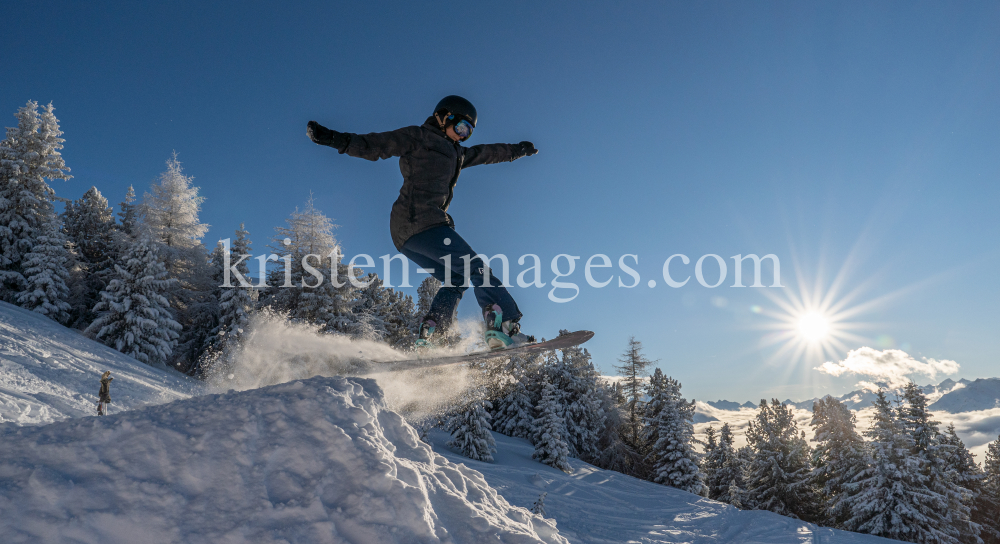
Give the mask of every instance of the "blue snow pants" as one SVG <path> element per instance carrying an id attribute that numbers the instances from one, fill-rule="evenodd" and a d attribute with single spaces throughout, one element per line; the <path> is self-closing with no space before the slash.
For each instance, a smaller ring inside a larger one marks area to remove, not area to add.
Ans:
<path id="1" fill-rule="evenodd" d="M 404 243 L 401 253 L 443 283 L 434 299 L 429 312 L 425 318 L 434 321 L 440 330 L 447 330 L 460 300 L 471 283 L 479 306 L 484 309 L 498 304 L 503 314 L 503 320 L 518 320 L 522 315 L 508 291 L 490 271 L 489 281 L 490 287 L 483 287 L 485 265 L 480 258 L 475 257 L 476 253 L 462 237 L 451 227 L 443 225 L 413 235 Z M 451 287 L 445 282 L 445 257 L 450 255 Z M 465 260 L 462 256 L 468 256 L 471 260 L 468 267 L 470 272 L 467 282 L 465 275 Z"/>

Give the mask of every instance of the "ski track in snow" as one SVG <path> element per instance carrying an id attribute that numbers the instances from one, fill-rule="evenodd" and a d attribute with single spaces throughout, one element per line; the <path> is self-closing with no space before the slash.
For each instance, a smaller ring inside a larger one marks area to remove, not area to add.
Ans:
<path id="1" fill-rule="evenodd" d="M 529 508 L 545 492 L 544 506 L 547 516 L 556 520 L 559 532 L 571 542 L 583 544 L 639 543 L 645 544 L 682 542 L 696 544 L 732 543 L 736 544 L 831 543 L 840 544 L 894 542 L 883 538 L 820 527 L 765 511 L 742 511 L 731 506 L 668 487 L 600 469 L 576 459 L 569 459 L 574 473 L 567 474 L 531 459 L 533 448 L 528 441 L 493 433 L 498 446 L 494 463 L 472 461 L 444 446 L 450 436 L 442 431 L 434 430 L 427 434 L 436 451 L 456 463 L 462 463 L 483 474 L 485 480 L 512 504 Z"/>

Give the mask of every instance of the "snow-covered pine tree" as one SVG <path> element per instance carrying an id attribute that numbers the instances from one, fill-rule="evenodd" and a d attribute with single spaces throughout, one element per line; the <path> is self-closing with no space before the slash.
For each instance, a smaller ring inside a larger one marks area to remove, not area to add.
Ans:
<path id="1" fill-rule="evenodd" d="M 24 260 L 40 236 L 48 238 L 47 227 L 56 215 L 52 202 L 55 193 L 45 180 L 72 178 L 59 151 L 64 141 L 51 103 L 39 111 L 37 102 L 30 101 L 15 114 L 19 126 L 7 129 L 5 139 L 0 142 L 0 300 L 15 302 L 17 293 L 25 289 Z"/>
<path id="2" fill-rule="evenodd" d="M 158 246 L 156 250 L 166 269 L 168 278 L 176 280 L 167 295 L 175 320 L 183 327 L 173 354 L 173 365 L 183 373 L 193 371 L 211 332 L 217 326 L 219 310 L 209 264 L 208 253 L 201 240 L 210 225 L 199 222 L 199 214 L 204 198 L 198 195 L 199 189 L 191 185 L 192 178 L 184 174 L 176 152 L 167 162 L 167 170 L 161 174 L 159 179 L 143 197 L 141 232 Z"/>
<path id="3" fill-rule="evenodd" d="M 176 280 L 168 279 L 166 271 L 156 254 L 156 244 L 144 239 L 136 240 L 123 263 L 115 265 L 116 275 L 101 294 L 101 300 L 94 308 L 99 317 L 84 332 L 121 352 L 147 364 L 159 366 L 167 364 L 181 327 L 172 317 L 168 301 L 164 295 Z"/>
<path id="4" fill-rule="evenodd" d="M 223 287 L 219 297 L 220 315 L 218 328 L 213 332 L 210 350 L 223 352 L 233 349 L 241 342 L 255 307 L 256 295 L 254 288 L 242 286 L 237 278 L 230 276 L 230 288 Z M 248 258 L 241 261 L 242 255 L 252 255 L 249 234 L 242 222 L 229 248 L 230 263 L 236 263 L 235 268 L 250 284 Z M 221 254 L 222 266 L 225 262 L 225 254 Z M 225 247 L 220 245 L 225 252 Z"/>
<path id="5" fill-rule="evenodd" d="M 69 256 L 66 247 L 66 242 L 57 222 L 58 218 L 53 215 L 35 233 L 31 251 L 25 254 L 21 266 L 25 287 L 16 297 L 17 304 L 64 324 L 69 321 L 71 306 L 67 301 L 70 293 L 66 283 L 69 276 L 66 264 Z"/>
<path id="6" fill-rule="evenodd" d="M 904 404 L 899 408 L 899 418 L 902 428 L 908 432 L 913 440 L 910 453 L 916 462 L 928 497 L 924 514 L 929 519 L 919 526 L 917 541 L 926 542 L 958 542 L 972 534 L 978 537 L 979 527 L 971 521 L 971 509 L 965 497 L 970 493 L 957 484 L 953 468 L 947 465 L 949 448 L 943 444 L 937 422 L 932 420 L 927 407 L 926 397 L 921 388 L 913 382 L 908 382 L 903 389 Z"/>
<path id="7" fill-rule="evenodd" d="M 349 280 L 347 266 L 338 261 L 334 267 L 331 258 L 341 254 L 339 245 L 333 233 L 336 226 L 332 220 L 315 207 L 312 195 L 303 210 L 296 209 L 286 221 L 287 227 L 276 227 L 271 250 L 289 262 L 290 266 L 282 262 L 268 273 L 268 288 L 262 295 L 264 304 L 278 311 L 287 313 L 291 319 L 319 324 L 324 331 L 351 334 L 357 333 L 358 316 L 352 310 L 356 302 L 358 288 L 353 286 Z M 302 266 L 302 258 L 308 255 L 316 255 L 306 262 L 324 276 L 322 283 Z M 355 269 L 357 279 L 361 272 Z M 335 279 L 340 286 L 335 285 L 331 278 Z"/>
<path id="8" fill-rule="evenodd" d="M 133 239 L 138 235 L 141 219 L 141 208 L 135 204 L 136 198 L 136 194 L 132 185 L 130 185 L 125 196 L 125 200 L 120 203 L 118 215 L 119 220 L 118 229 L 118 234 L 124 235 L 129 240 Z M 127 250 L 130 245 L 127 241 L 119 245 Z"/>
<path id="9" fill-rule="evenodd" d="M 813 477 L 822 490 L 822 502 L 825 513 L 823 517 L 824 525 L 842 528 L 844 523 L 851 515 L 847 500 L 850 493 L 845 485 L 854 481 L 867 467 L 867 458 L 864 441 L 855 428 L 855 416 L 844 404 L 830 395 L 813 403 L 813 416 L 810 424 L 814 429 L 815 441 L 819 443 L 813 453 Z"/>
<path id="10" fill-rule="evenodd" d="M 502 401 L 503 411 L 498 414 L 496 430 L 504 435 L 519 438 L 529 438 L 531 433 L 532 414 L 534 404 L 531 399 L 527 388 L 523 380 L 517 379 L 507 395 Z"/>
<path id="11" fill-rule="evenodd" d="M 698 455 L 692 447 L 694 402 L 689 402 L 680 396 L 681 384 L 675 379 L 664 376 L 658 367 L 649 381 L 651 396 L 647 405 L 643 421 L 646 431 L 645 435 L 649 445 L 648 464 L 652 470 L 652 480 L 657 483 L 670 486 L 698 495 L 707 495 L 707 490 L 704 483 L 704 475 L 700 472 Z"/>
<path id="12" fill-rule="evenodd" d="M 643 396 L 645 392 L 645 368 L 654 362 L 645 357 L 642 352 L 642 344 L 633 337 L 630 337 L 628 347 L 619 359 L 621 364 L 614 367 L 623 377 L 621 383 L 625 399 L 623 429 L 622 436 L 626 443 L 637 452 L 643 453 L 641 432 L 643 408 Z"/>
<path id="13" fill-rule="evenodd" d="M 923 511 L 926 507 L 921 504 L 930 498 L 925 492 L 918 465 L 909 452 L 914 442 L 911 435 L 904 430 L 883 390 L 878 390 L 874 403 L 875 411 L 871 426 L 864 434 L 869 440 L 870 465 L 859 475 L 855 483 L 844 484 L 850 493 L 845 499 L 852 515 L 844 522 L 844 528 L 850 531 L 866 533 L 893 539 L 917 542 L 924 534 L 919 528 L 929 520 Z"/>
<path id="14" fill-rule="evenodd" d="M 547 495 L 547 492 L 543 492 L 535 502 L 531 508 L 531 512 L 542 517 L 546 517 L 546 513 L 544 507 L 544 500 Z"/>
<path id="15" fill-rule="evenodd" d="M 709 426 L 705 431 L 706 438 L 703 443 L 705 444 L 701 462 L 701 469 L 706 478 L 706 485 L 709 485 L 718 464 L 714 456 L 718 445 L 717 440 L 717 432 L 713 426 Z M 710 486 L 708 498 L 712 498 Z"/>
<path id="16" fill-rule="evenodd" d="M 804 434 L 800 435 L 791 410 L 775 398 L 769 406 L 766 400 L 762 400 L 755 420 L 750 422 L 747 432 L 748 445 L 752 448 L 753 456 L 745 474 L 747 496 L 755 509 L 765 510 L 807 521 L 817 520 L 819 509 L 817 491 L 811 476 L 810 453 Z"/>
<path id="17" fill-rule="evenodd" d="M 962 524 L 958 527 L 962 533 L 959 539 L 964 543 L 979 544 L 984 519 L 982 513 L 978 511 L 979 498 L 982 493 L 982 484 L 986 475 L 975 461 L 973 455 L 965 446 L 963 442 L 958 436 L 953 424 L 949 424 L 945 432 L 940 438 L 940 442 L 943 449 L 943 465 L 951 471 L 954 483 L 963 489 L 963 501 L 970 509 L 970 519 L 973 524 Z"/>
<path id="18" fill-rule="evenodd" d="M 705 457 L 702 465 L 709 498 L 723 502 L 729 502 L 731 495 L 730 487 L 735 484 L 740 490 L 744 487 L 742 463 L 733 445 L 733 436 L 729 423 L 724 423 L 720 431 L 717 443 L 711 448 L 707 448 Z"/>
<path id="19" fill-rule="evenodd" d="M 603 393 L 599 373 L 593 365 L 589 352 L 577 346 L 563 349 L 561 358 L 553 357 L 552 364 L 544 369 L 550 381 L 560 392 L 564 409 L 566 433 L 564 437 L 571 456 L 577 457 L 589 462 L 595 460 L 599 456 L 598 441 L 605 423 L 605 416 L 601 400 Z M 565 330 L 560 330 L 560 336 L 569 333 Z"/>
<path id="20" fill-rule="evenodd" d="M 978 498 L 976 510 L 978 515 L 976 521 L 982 524 L 981 536 L 986 544 L 1000 544 L 1000 436 L 988 445 L 983 467 L 984 477 L 981 487 L 981 492 Z"/>
<path id="21" fill-rule="evenodd" d="M 99 294 L 106 286 L 114 272 L 113 266 L 117 252 L 115 237 L 116 226 L 112 210 L 107 201 L 95 187 L 91 187 L 80 199 L 68 203 L 63 213 L 64 229 L 69 239 L 75 246 L 77 253 L 77 265 L 75 293 L 72 314 L 72 327 L 77 328 L 85 328 L 96 317 L 92 313 L 92 309 L 99 299 Z"/>
<path id="22" fill-rule="evenodd" d="M 492 453 L 496 453 L 496 444 L 491 432 L 490 417 L 491 403 L 487 400 L 479 398 L 471 401 L 460 411 L 451 418 L 448 426 L 451 433 L 451 439 L 447 442 L 448 446 L 458 449 L 465 456 L 478 461 L 493 462 Z"/>
<path id="23" fill-rule="evenodd" d="M 562 402 L 558 389 L 545 378 L 543 382 L 541 398 L 535 408 L 536 417 L 532 424 L 532 442 L 535 448 L 531 458 L 568 473 L 573 471 L 567 460 L 569 453 L 564 437 L 566 433 Z"/>

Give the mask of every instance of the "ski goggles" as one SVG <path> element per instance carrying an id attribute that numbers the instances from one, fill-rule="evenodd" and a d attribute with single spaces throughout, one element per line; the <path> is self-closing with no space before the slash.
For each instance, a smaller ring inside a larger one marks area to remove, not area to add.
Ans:
<path id="1" fill-rule="evenodd" d="M 473 125 L 467 119 L 462 119 L 454 124 L 452 128 L 461 141 L 467 140 L 471 135 L 474 129 Z M 453 114 L 448 117 L 449 120 L 455 119 Z"/>

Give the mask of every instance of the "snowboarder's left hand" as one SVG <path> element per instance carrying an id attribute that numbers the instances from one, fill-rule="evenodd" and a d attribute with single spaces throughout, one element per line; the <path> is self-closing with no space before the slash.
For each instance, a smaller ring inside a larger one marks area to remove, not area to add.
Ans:
<path id="1" fill-rule="evenodd" d="M 519 151 L 520 157 L 530 156 L 538 153 L 538 151 L 531 142 L 527 141 L 523 141 L 518 144 L 515 144 L 514 147 Z"/>

